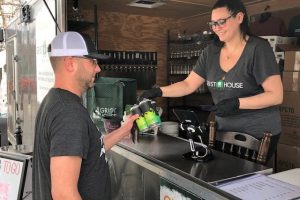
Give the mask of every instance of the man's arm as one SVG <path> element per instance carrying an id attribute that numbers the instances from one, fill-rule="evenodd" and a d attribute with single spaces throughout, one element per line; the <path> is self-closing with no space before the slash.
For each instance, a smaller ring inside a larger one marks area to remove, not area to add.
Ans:
<path id="1" fill-rule="evenodd" d="M 51 192 L 53 200 L 81 200 L 80 193 L 79 195 L 78 188 L 78 182 L 80 171 L 81 166 L 82 158 L 77 156 L 54 156 L 56 157 L 51 157 L 50 165 L 51 181 Z"/>

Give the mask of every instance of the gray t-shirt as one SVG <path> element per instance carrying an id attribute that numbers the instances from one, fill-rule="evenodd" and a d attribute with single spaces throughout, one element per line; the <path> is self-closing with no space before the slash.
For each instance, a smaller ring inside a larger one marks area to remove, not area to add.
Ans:
<path id="1" fill-rule="evenodd" d="M 221 48 L 213 44 L 210 45 L 206 48 L 198 59 L 193 71 L 206 80 L 206 83 L 212 95 L 213 101 L 216 104 L 222 100 L 230 98 L 237 98 L 253 96 L 263 92 L 262 84 L 270 75 L 279 75 L 280 73 L 274 54 L 268 42 L 262 39 L 255 37 L 250 37 L 247 42 L 245 47 L 239 59 L 234 67 L 226 73 L 221 69 L 219 60 L 220 56 Z M 220 117 L 216 116 L 217 126 L 218 130 L 244 132 L 252 135 L 260 139 L 265 131 L 269 131 L 274 135 L 281 133 L 281 122 L 278 106 L 273 106 L 264 109 L 248 110 L 240 110 L 236 115 L 225 117 Z"/>
<path id="2" fill-rule="evenodd" d="M 44 99 L 40 107 L 36 118 L 35 137 L 33 159 L 33 196 L 34 200 L 48 200 L 52 199 L 51 194 L 50 159 L 55 156 L 80 156 L 82 160 L 78 185 L 78 189 L 80 194 L 84 200 L 105 200 L 110 199 L 110 194 L 111 190 L 110 181 L 109 168 L 103 153 L 103 144 L 101 140 L 101 134 L 92 121 L 87 111 L 83 106 L 79 97 L 72 93 L 65 90 L 52 88 Z"/>

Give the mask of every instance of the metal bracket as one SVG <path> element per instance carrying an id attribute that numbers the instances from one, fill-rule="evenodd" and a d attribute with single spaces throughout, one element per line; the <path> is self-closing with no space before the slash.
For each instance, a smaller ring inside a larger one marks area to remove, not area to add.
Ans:
<path id="1" fill-rule="evenodd" d="M 21 22 L 23 22 L 27 23 L 31 21 L 31 10 L 29 5 L 25 5 L 23 6 L 22 6 L 21 10 L 20 14 L 21 12 Z"/>
<path id="2" fill-rule="evenodd" d="M 21 59 L 17 56 L 19 55 L 15 55 L 13 58 L 14 61 L 17 62 Z"/>

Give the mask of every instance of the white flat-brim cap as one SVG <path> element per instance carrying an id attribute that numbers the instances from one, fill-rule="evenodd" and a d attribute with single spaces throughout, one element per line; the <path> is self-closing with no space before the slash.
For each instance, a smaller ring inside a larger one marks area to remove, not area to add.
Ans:
<path id="1" fill-rule="evenodd" d="M 107 55 L 106 55 L 98 53 L 91 39 L 88 35 L 81 34 L 77 32 L 75 32 L 69 31 L 71 32 L 66 32 L 60 33 L 54 38 L 49 46 L 48 52 L 50 57 L 74 56 L 79 56 L 91 58 L 96 59 L 106 59 L 111 58 Z"/>

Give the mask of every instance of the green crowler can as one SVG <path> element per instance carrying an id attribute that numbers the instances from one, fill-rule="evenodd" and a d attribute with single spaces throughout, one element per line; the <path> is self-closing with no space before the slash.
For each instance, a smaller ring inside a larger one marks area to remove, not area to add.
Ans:
<path id="1" fill-rule="evenodd" d="M 151 104 L 151 100 L 147 99 L 143 99 L 139 104 L 139 106 L 142 112 L 147 124 L 150 129 L 153 128 L 160 126 L 161 122 L 160 118 L 156 113 L 156 108 L 153 108 L 153 105 Z"/>
<path id="2" fill-rule="evenodd" d="M 149 130 L 149 128 L 144 117 L 143 116 L 143 115 L 138 105 L 134 104 L 130 109 L 130 111 L 132 115 L 137 114 L 139 115 L 139 118 L 135 120 L 137 126 L 140 132 L 145 132 Z"/>
<path id="3" fill-rule="evenodd" d="M 156 105 L 156 101 L 152 100 L 151 103 L 151 105 L 155 112 L 157 120 L 159 123 L 160 126 L 161 124 L 161 119 L 158 112 Z"/>

